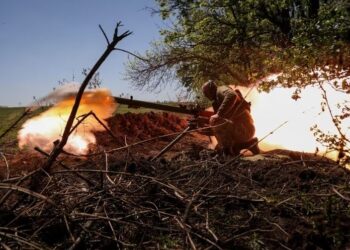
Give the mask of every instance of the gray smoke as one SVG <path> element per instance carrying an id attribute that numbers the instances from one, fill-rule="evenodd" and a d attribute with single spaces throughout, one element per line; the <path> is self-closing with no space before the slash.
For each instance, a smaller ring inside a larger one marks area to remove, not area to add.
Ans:
<path id="1" fill-rule="evenodd" d="M 30 110 L 33 111 L 40 107 L 45 106 L 51 106 L 71 96 L 75 96 L 79 90 L 80 84 L 76 82 L 70 82 L 65 84 L 58 87 L 53 91 L 46 96 L 34 101 L 29 107 Z"/>

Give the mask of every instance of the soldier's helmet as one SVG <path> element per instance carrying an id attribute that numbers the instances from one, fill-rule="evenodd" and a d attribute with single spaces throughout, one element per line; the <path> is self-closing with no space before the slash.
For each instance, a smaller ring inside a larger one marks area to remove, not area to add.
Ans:
<path id="1" fill-rule="evenodd" d="M 211 100 L 213 100 L 214 99 L 216 95 L 217 87 L 216 83 L 212 80 L 210 80 L 205 83 L 204 83 L 202 87 L 202 91 L 205 96 Z"/>

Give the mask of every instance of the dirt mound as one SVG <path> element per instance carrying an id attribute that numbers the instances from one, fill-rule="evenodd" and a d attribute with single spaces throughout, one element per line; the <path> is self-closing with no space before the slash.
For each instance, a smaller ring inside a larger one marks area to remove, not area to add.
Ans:
<path id="1" fill-rule="evenodd" d="M 96 145 L 90 145 L 91 150 L 88 154 L 94 154 L 97 152 L 106 151 L 128 145 L 139 144 L 137 145 L 128 147 L 114 154 L 114 159 L 127 160 L 126 157 L 132 158 L 147 157 L 152 157 L 162 149 L 182 131 L 187 127 L 188 123 L 186 119 L 174 114 L 164 112 L 162 113 L 149 112 L 147 113 L 133 113 L 117 114 L 107 120 L 108 125 L 113 135 L 106 131 L 98 132 L 94 132 L 97 140 Z M 14 175 L 29 172 L 37 168 L 45 161 L 45 157 L 41 154 L 35 151 L 29 149 L 20 151 L 17 148 L 17 141 L 13 141 L 2 144 L 3 148 L 4 157 L 6 157 L 6 163 L 1 157 L 0 166 L 0 178 L 4 178 L 9 173 Z M 202 145 L 203 149 L 208 143 L 208 137 L 200 135 L 197 133 L 189 133 L 180 141 L 171 148 L 167 155 L 172 155 L 185 149 L 190 149 L 197 145 Z M 75 158 L 64 158 L 68 155 L 63 153 L 61 157 L 70 164 L 76 160 Z M 127 151 L 128 156 L 123 155 Z"/>
<path id="2" fill-rule="evenodd" d="M 150 112 L 146 113 L 133 113 L 117 114 L 107 120 L 108 126 L 115 137 L 113 138 L 107 131 L 95 133 L 97 138 L 98 144 L 108 147 L 118 145 L 125 145 L 125 143 L 131 143 L 156 137 L 171 134 L 182 131 L 187 127 L 187 123 L 186 119 L 183 119 L 176 115 L 167 113 L 161 113 Z M 169 141 L 169 138 L 160 138 L 160 140 L 165 140 Z"/>
<path id="3" fill-rule="evenodd" d="M 122 147 L 126 145 L 130 145 L 144 141 L 147 141 L 139 145 L 128 148 L 129 152 L 147 157 L 155 154 L 163 148 L 188 126 L 188 121 L 186 119 L 174 114 L 164 112 L 162 113 L 149 112 L 147 113 L 132 113 L 118 114 L 113 117 L 108 119 L 107 122 L 111 131 L 115 135 L 112 137 L 107 131 L 95 133 L 97 138 L 97 145 L 110 149 L 118 147 Z M 201 145 L 201 147 L 206 148 L 209 142 L 208 137 L 194 132 L 193 133 L 189 133 L 178 142 L 174 146 L 169 152 L 168 155 L 185 149 L 189 149 L 193 147 L 193 145 Z"/>
<path id="4" fill-rule="evenodd" d="M 109 124 L 112 131 L 117 134 L 140 140 L 149 139 L 149 138 L 181 131 L 185 129 L 188 125 L 186 119 L 183 119 L 176 115 L 168 113 L 158 113 L 150 112 L 141 114 L 134 113 L 118 114 L 108 120 L 108 124 Z"/>

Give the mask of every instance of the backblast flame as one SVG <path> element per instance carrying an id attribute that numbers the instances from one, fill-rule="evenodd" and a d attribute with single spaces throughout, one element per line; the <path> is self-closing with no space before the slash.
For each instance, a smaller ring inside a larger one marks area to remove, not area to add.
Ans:
<path id="1" fill-rule="evenodd" d="M 61 137 L 75 100 L 75 94 L 70 93 L 52 107 L 38 116 L 31 119 L 25 122 L 18 134 L 19 146 L 21 149 L 27 146 L 31 148 L 38 146 L 43 149 L 48 151 L 53 148 L 53 142 L 60 139 Z M 108 90 L 104 89 L 97 89 L 99 90 L 87 91 L 85 92 L 79 106 L 77 117 L 93 111 L 97 116 L 101 120 L 111 117 L 116 108 L 116 105 L 113 98 Z M 66 151 L 75 154 L 84 154 L 88 152 L 89 148 L 89 144 L 93 144 L 97 141 L 92 131 L 100 131 L 104 128 L 98 123 L 94 117 L 88 116 L 70 136 L 64 149 Z"/>
<path id="2" fill-rule="evenodd" d="M 313 133 L 310 128 L 316 124 L 323 132 L 334 134 L 338 134 L 337 130 L 332 121 L 332 118 L 327 110 L 324 113 L 321 109 L 322 93 L 318 87 L 309 86 L 302 90 L 300 99 L 296 101 L 291 98 L 295 88 L 286 89 L 284 88 L 277 88 L 273 89 L 268 93 L 259 93 L 255 87 L 248 95 L 247 100 L 252 102 L 252 115 L 254 119 L 256 128 L 256 136 L 260 139 L 266 137 L 259 145 L 262 150 L 285 149 L 313 153 L 318 151 L 319 154 L 324 154 L 328 150 L 319 143 L 318 143 Z M 337 103 L 341 103 L 348 102 L 348 94 L 336 91 L 329 85 L 323 85 L 327 93 L 329 103 L 335 115 L 338 110 Z M 350 119 L 346 119 L 341 125 L 344 133 L 349 137 Z M 331 158 L 335 159 L 338 152 L 332 152 L 325 155 Z M 244 95 L 250 90 L 245 88 L 239 88 Z M 278 129 L 285 121 L 286 123 Z"/>

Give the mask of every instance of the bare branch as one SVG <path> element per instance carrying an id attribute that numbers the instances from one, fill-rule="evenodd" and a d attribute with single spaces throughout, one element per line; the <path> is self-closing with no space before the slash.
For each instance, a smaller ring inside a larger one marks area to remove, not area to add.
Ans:
<path id="1" fill-rule="evenodd" d="M 116 48 L 113 50 L 121 51 L 133 56 L 138 59 L 144 61 L 148 61 L 147 59 L 139 56 L 129 51 L 123 49 L 117 48 Z"/>
<path id="2" fill-rule="evenodd" d="M 101 25 L 99 25 L 99 27 L 103 34 L 106 40 L 108 45 L 110 45 L 110 42 L 106 34 Z"/>
<path id="3" fill-rule="evenodd" d="M 6 180 L 8 180 L 10 176 L 10 170 L 8 162 L 5 156 L 1 151 L 0 154 L 4 160 L 6 165 L 7 172 L 6 176 Z"/>
<path id="4" fill-rule="evenodd" d="M 42 168 L 46 171 L 49 171 L 50 168 L 62 151 L 68 140 L 70 133 L 72 127 L 82 98 L 85 90 L 90 81 L 96 72 L 109 55 L 115 48 L 119 41 L 120 41 L 131 34 L 130 30 L 125 32 L 122 35 L 118 36 L 118 29 L 120 25 L 121 27 L 121 22 L 118 22 L 115 29 L 115 33 L 112 41 L 107 47 L 105 51 L 101 56 L 87 75 L 80 87 L 75 99 L 75 101 L 70 114 L 63 133 L 61 141 L 55 147 L 51 153 L 50 156 Z"/>
<path id="5" fill-rule="evenodd" d="M 41 194 L 30 190 L 22 187 L 10 184 L 0 184 L 0 189 L 3 189 L 12 190 L 28 194 L 29 195 L 40 199 L 43 200 L 48 203 L 55 206 L 57 205 L 49 198 Z"/>

